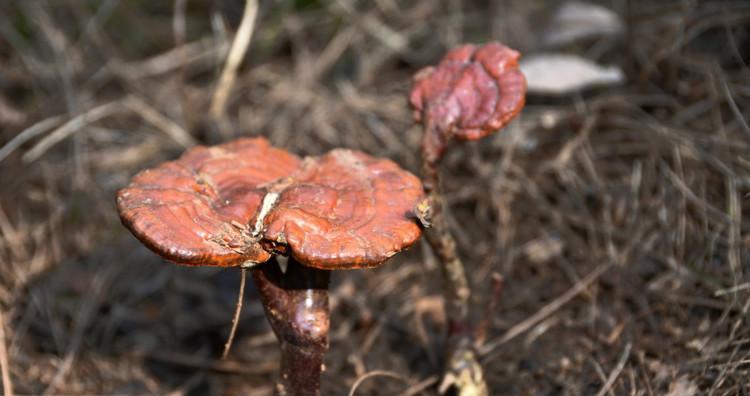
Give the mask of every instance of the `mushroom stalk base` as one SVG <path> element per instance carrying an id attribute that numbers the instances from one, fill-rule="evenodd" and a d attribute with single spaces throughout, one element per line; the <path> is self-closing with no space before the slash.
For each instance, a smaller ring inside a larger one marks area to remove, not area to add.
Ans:
<path id="1" fill-rule="evenodd" d="M 328 349 L 329 311 L 328 288 L 330 275 L 329 271 L 305 267 L 290 257 L 284 274 L 274 259 L 253 269 L 253 278 L 261 298 L 267 318 L 280 343 L 281 355 L 281 367 L 275 393 L 280 396 L 320 395 L 320 376 L 323 369 L 323 360 Z"/>

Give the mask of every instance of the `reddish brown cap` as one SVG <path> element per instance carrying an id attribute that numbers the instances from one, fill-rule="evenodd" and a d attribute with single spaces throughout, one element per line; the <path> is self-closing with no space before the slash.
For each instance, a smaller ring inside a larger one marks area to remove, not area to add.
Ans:
<path id="1" fill-rule="evenodd" d="M 422 184 L 416 177 L 387 160 L 377 159 L 355 151 L 335 150 L 324 156 L 303 161 L 285 151 L 271 147 L 265 139 L 242 139 L 219 146 L 193 148 L 176 161 L 166 163 L 136 175 L 129 186 L 118 193 L 117 202 L 122 221 L 141 241 L 158 254 L 176 263 L 191 265 L 235 266 L 265 262 L 272 251 L 287 252 L 305 265 L 325 269 L 359 268 L 376 266 L 394 254 L 412 245 L 421 234 L 413 211 L 423 197 Z"/>
<path id="2" fill-rule="evenodd" d="M 463 140 L 477 140 L 501 128 L 519 113 L 525 103 L 526 81 L 518 66 L 519 53 L 499 43 L 489 43 L 482 46 L 464 45 L 452 50 L 445 56 L 437 67 L 429 67 L 422 70 L 415 75 L 415 85 L 410 96 L 411 103 L 415 110 L 414 114 L 416 121 L 433 125 L 437 132 Z"/>
<path id="3" fill-rule="evenodd" d="M 266 191 L 264 185 L 291 174 L 299 165 L 299 159 L 286 151 L 274 148 L 263 138 L 244 138 L 220 146 L 192 148 L 177 160 L 143 171 L 134 177 L 130 185 L 117 193 L 117 204 L 121 219 L 137 238 L 156 253 L 178 264 L 195 265 L 236 266 L 248 261 L 257 263 L 266 261 L 271 255 L 261 248 L 248 225 L 256 214 Z"/>
<path id="4" fill-rule="evenodd" d="M 338 149 L 318 158 L 308 158 L 292 177 L 295 182 L 283 191 L 275 208 L 265 219 L 266 229 L 264 239 L 273 244 L 276 249 L 288 249 L 295 259 L 308 266 L 324 269 L 348 269 L 372 267 L 379 265 L 390 257 L 413 244 L 421 234 L 414 211 L 418 203 L 424 198 L 423 188 L 419 179 L 389 160 L 374 158 L 360 152 Z"/>

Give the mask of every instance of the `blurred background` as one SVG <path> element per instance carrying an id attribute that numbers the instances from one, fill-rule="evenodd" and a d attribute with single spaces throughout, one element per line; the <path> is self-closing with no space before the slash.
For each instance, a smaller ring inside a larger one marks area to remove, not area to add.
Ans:
<path id="1" fill-rule="evenodd" d="M 113 196 L 137 171 L 174 158 L 191 145 L 220 143 L 241 136 L 266 136 L 273 144 L 304 156 L 343 146 L 390 158 L 417 174 L 421 129 L 413 123 L 407 100 L 413 74 L 459 43 L 499 40 L 522 52 L 530 91 L 520 121 L 478 143 L 455 144 L 443 164 L 451 220 L 473 287 L 472 316 L 484 335 L 480 350 L 492 395 L 750 395 L 750 69 L 750 4 L 746 1 L 621 0 L 578 2 L 527 0 L 358 1 L 262 0 L 250 42 L 220 114 L 208 112 L 230 46 L 243 14 L 244 1 L 6 0 L 0 3 L 0 315 L 0 357 L 5 392 L 63 394 L 270 395 L 278 361 L 276 344 L 254 290 L 248 291 L 233 351 L 227 361 L 217 359 L 230 328 L 240 271 L 176 267 L 165 263 L 140 244 L 119 223 Z M 357 379 L 376 370 L 395 371 L 398 377 L 373 375 L 356 388 L 356 395 L 437 395 L 444 323 L 440 272 L 427 246 L 418 245 L 376 270 L 335 273 L 332 282 L 332 332 L 322 394 L 345 395 Z M 501 293 L 495 295 L 490 279 L 497 272 L 504 277 Z"/>

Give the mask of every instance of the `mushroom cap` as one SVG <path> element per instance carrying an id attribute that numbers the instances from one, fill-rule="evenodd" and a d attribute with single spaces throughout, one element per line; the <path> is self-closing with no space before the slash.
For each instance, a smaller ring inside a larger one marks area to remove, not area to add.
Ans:
<path id="1" fill-rule="evenodd" d="M 122 221 L 137 238 L 156 253 L 177 264 L 220 266 L 237 266 L 266 262 L 273 252 L 289 253 L 304 265 L 325 269 L 345 269 L 377 266 L 396 253 L 412 245 L 422 234 L 413 211 L 424 195 L 420 180 L 389 160 L 377 159 L 356 151 L 334 150 L 321 157 L 310 157 L 302 161 L 286 151 L 274 148 L 263 138 L 250 139 L 245 138 L 217 146 L 193 148 L 176 160 L 135 175 L 130 185 L 118 192 L 117 203 Z"/>
<path id="2" fill-rule="evenodd" d="M 374 158 L 361 152 L 339 149 L 318 158 L 308 158 L 291 178 L 295 181 L 282 192 L 275 208 L 265 219 L 265 229 L 264 240 L 280 250 L 288 249 L 295 259 L 305 265 L 322 269 L 350 269 L 374 267 L 382 263 L 395 254 L 413 244 L 421 236 L 421 229 L 416 223 L 415 208 L 424 198 L 423 188 L 419 179 L 390 160 Z"/>
<path id="3" fill-rule="evenodd" d="M 290 153 L 273 147 L 263 138 L 246 138 L 213 147 L 198 146 L 189 150 L 178 159 L 141 172 L 134 177 L 129 186 L 117 193 L 117 206 L 123 223 L 142 242 L 157 254 L 175 263 L 189 265 L 238 266 L 248 261 L 258 263 L 269 259 L 271 255 L 260 247 L 248 226 L 258 210 L 266 192 L 265 185 L 291 174 L 298 167 L 300 160 Z"/>
<path id="4" fill-rule="evenodd" d="M 461 140 L 477 140 L 503 127 L 520 112 L 525 103 L 526 81 L 518 66 L 519 53 L 499 43 L 489 43 L 479 47 L 469 44 L 458 47 L 447 53 L 437 67 L 428 67 L 418 72 L 415 77 L 415 84 L 411 92 L 410 101 L 413 107 L 416 121 L 433 124 L 440 132 Z"/>

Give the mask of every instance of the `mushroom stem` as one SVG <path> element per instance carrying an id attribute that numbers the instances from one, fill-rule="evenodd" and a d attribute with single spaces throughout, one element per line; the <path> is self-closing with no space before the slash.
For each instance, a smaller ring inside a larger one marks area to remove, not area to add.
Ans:
<path id="1" fill-rule="evenodd" d="M 428 121 L 424 125 L 424 131 L 422 143 L 422 165 L 423 181 L 431 207 L 431 228 L 425 230 L 425 236 L 439 260 L 443 275 L 446 313 L 448 321 L 448 335 L 445 359 L 445 373 L 440 386 L 441 394 L 453 385 L 458 389 L 458 395 L 470 395 L 487 396 L 488 392 L 483 375 L 483 371 L 473 347 L 473 339 L 468 316 L 469 308 L 470 290 L 463 263 L 457 253 L 455 240 L 447 223 L 444 200 L 441 190 L 439 164 L 449 140 L 447 130 Z M 431 120 L 428 116 L 424 120 Z"/>
<path id="2" fill-rule="evenodd" d="M 288 261 L 286 272 L 282 273 L 280 267 L 272 260 L 253 269 L 253 278 L 261 298 L 268 321 L 279 341 L 281 352 L 281 367 L 275 393 L 280 396 L 320 395 L 320 376 L 323 369 L 324 357 L 328 349 L 329 315 L 328 289 L 330 272 L 301 265 L 290 257 Z"/>
<path id="3" fill-rule="evenodd" d="M 456 243 L 447 223 L 443 196 L 441 191 L 440 180 L 439 164 L 447 144 L 447 134 L 430 122 L 425 123 L 422 145 L 422 165 L 423 181 L 431 207 L 431 228 L 425 231 L 425 235 L 433 250 L 438 257 L 443 274 L 446 299 L 446 312 L 449 323 L 449 336 L 467 334 L 469 330 L 468 319 L 468 307 L 470 295 L 470 290 L 462 261 L 456 252 Z"/>

